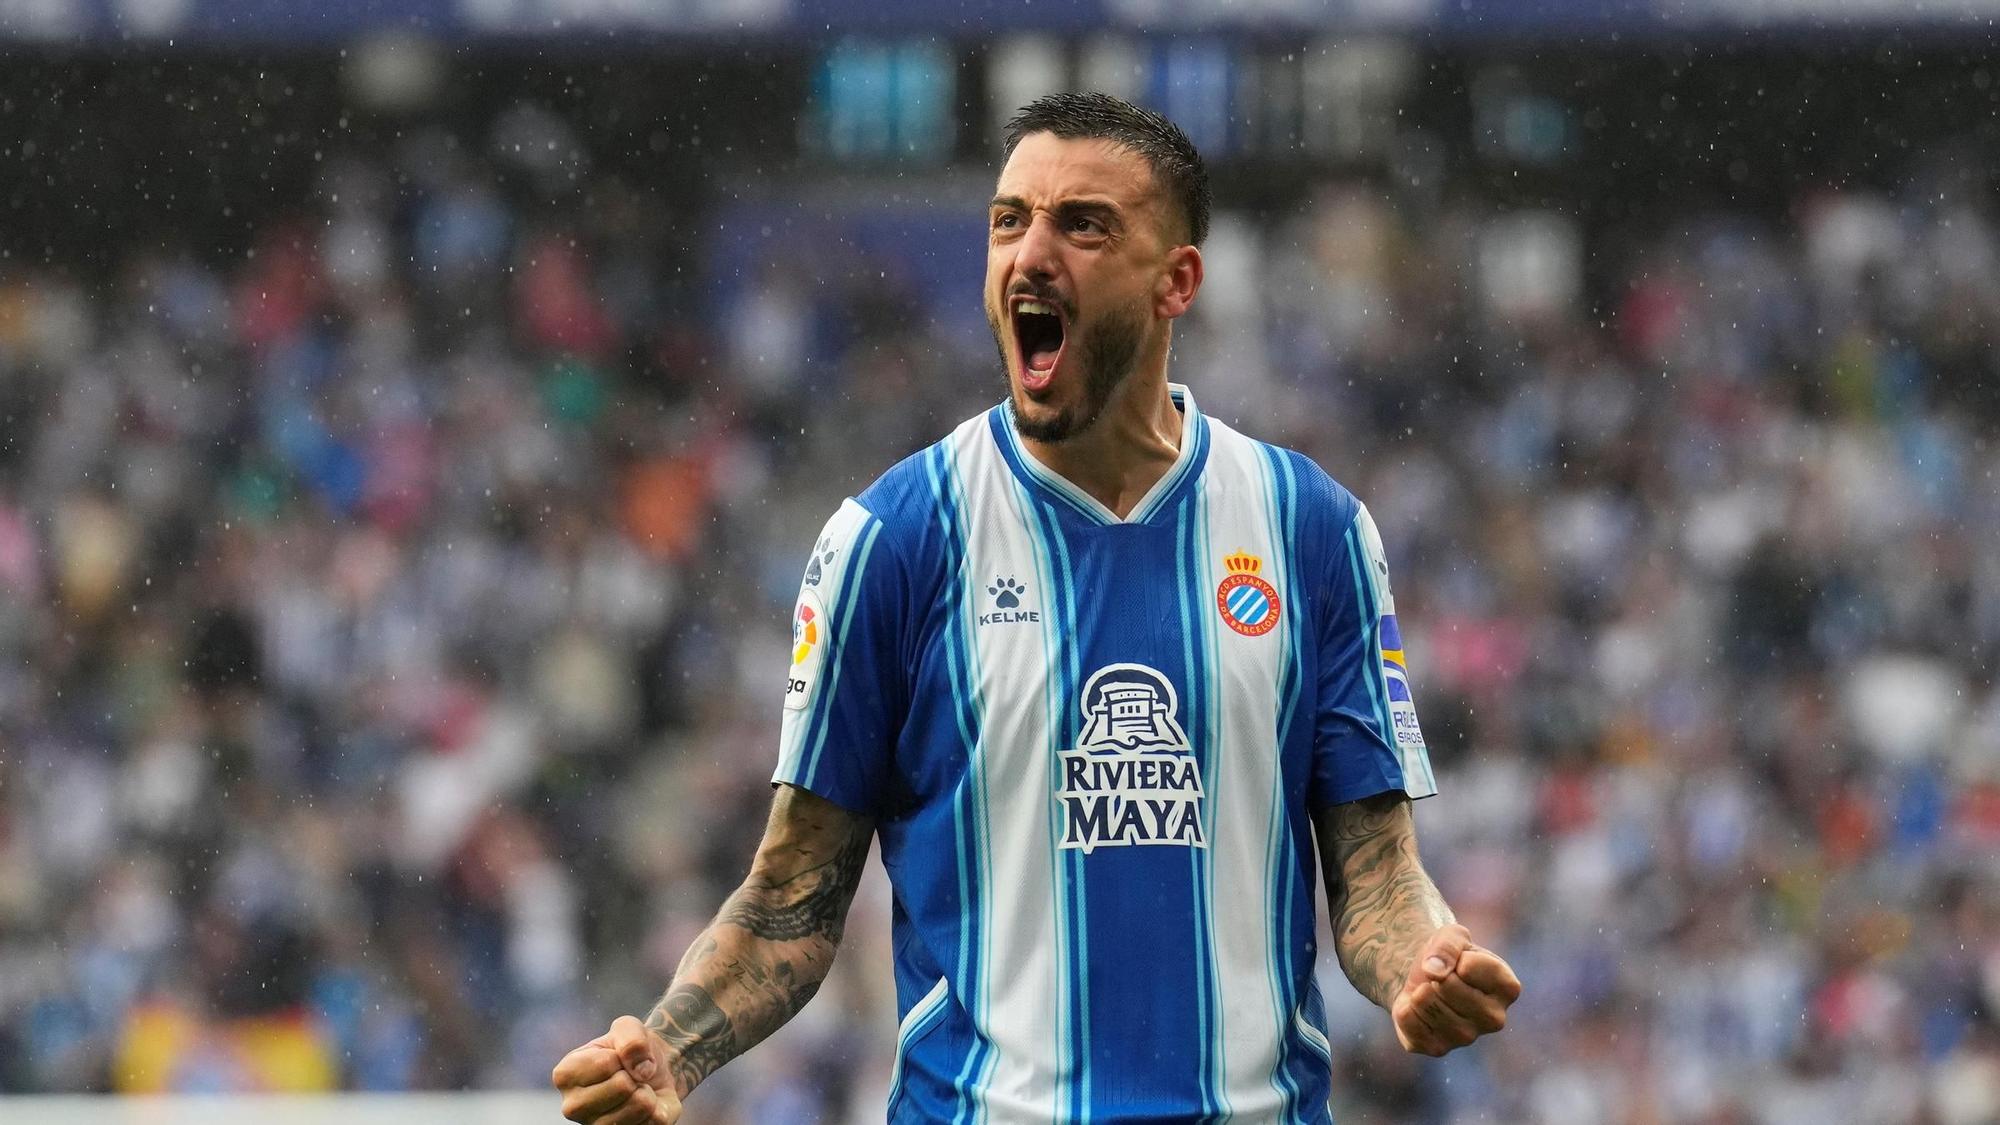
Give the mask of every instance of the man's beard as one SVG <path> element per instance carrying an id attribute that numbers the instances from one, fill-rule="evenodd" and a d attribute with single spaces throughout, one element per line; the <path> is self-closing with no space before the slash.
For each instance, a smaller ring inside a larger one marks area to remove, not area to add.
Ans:
<path id="1" fill-rule="evenodd" d="M 1097 422 L 1113 393 L 1133 371 L 1135 359 L 1143 339 L 1146 318 L 1143 313 L 1125 310 L 1109 312 L 1073 342 L 1079 347 L 1077 359 L 1083 379 L 1082 400 L 1045 419 L 1027 419 L 1019 408 L 1011 411 L 1016 432 L 1028 440 L 1049 444 L 1061 443 L 1086 432 Z M 1013 386 L 1003 331 L 1011 332 L 1011 325 L 992 323 L 995 338 L 1001 354 L 1003 377 L 1012 396 Z"/>

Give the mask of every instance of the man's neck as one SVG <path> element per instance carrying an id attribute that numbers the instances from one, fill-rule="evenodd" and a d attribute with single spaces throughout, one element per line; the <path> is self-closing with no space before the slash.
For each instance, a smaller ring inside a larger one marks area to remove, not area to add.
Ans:
<path id="1" fill-rule="evenodd" d="M 1145 365 L 1118 387 L 1099 418 L 1084 433 L 1055 444 L 1023 439 L 1023 444 L 1038 461 L 1096 499 L 1120 519 L 1125 519 L 1177 460 L 1183 436 L 1183 416 L 1173 402 L 1167 386 L 1164 362 Z"/>

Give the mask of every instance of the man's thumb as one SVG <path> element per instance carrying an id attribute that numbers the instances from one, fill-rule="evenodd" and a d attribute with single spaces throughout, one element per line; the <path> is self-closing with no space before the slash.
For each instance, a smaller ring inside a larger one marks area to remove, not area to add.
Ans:
<path id="1" fill-rule="evenodd" d="M 1463 951 L 1471 942 L 1469 930 L 1465 926 L 1453 923 L 1439 928 L 1431 937 L 1413 964 L 1409 977 L 1410 983 L 1415 984 L 1428 980 L 1442 980 L 1455 968 Z"/>
<path id="2" fill-rule="evenodd" d="M 611 1045 L 625 1069 L 640 1081 L 650 1083 L 656 1070 L 650 1034 L 639 1020 L 631 1016 L 622 1016 L 615 1020 L 611 1028 Z"/>

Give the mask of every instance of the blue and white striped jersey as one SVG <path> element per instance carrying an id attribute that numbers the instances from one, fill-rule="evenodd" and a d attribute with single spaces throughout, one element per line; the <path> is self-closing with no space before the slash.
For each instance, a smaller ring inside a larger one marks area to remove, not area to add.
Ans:
<path id="1" fill-rule="evenodd" d="M 1379 538 L 1365 508 L 1306 457 L 1251 440 L 1200 413 L 1184 387 L 1171 388 L 1185 424 L 1178 461 L 1124 521 L 1034 459 L 1019 443 L 1004 403 L 897 466 L 830 519 L 800 587 L 777 780 L 875 817 L 894 894 L 894 943 L 901 1023 L 888 1117 L 893 1122 L 1326 1122 L 1331 1062 L 1315 983 L 1315 863 L 1309 810 L 1392 790 L 1425 797 L 1435 788 L 1411 698 Z"/>

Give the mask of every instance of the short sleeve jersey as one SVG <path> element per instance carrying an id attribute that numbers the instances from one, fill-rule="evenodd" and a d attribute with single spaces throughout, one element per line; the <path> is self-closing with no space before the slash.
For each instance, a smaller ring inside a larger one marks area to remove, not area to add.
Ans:
<path id="1" fill-rule="evenodd" d="M 815 544 L 795 610 L 778 780 L 875 818 L 893 892 L 895 968 L 901 1019 L 888 1117 L 893 1122 L 1327 1122 L 1331 1056 L 1316 986 L 1313 808 L 1395 790 L 1421 798 L 1436 791 L 1413 702 L 1381 542 L 1366 509 L 1306 457 L 1252 440 L 1201 414 L 1184 387 L 1171 388 L 1184 424 L 1179 460 L 1124 520 L 1034 459 L 1020 443 L 1004 403 L 902 463 L 836 512 Z"/>

